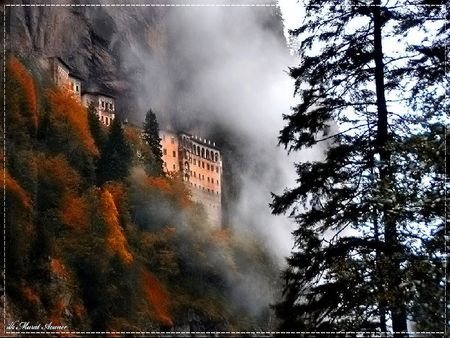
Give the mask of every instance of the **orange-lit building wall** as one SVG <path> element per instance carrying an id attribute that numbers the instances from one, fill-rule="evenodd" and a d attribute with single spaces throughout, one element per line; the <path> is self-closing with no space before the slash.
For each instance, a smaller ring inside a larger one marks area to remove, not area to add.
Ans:
<path id="1" fill-rule="evenodd" d="M 160 134 L 161 141 L 163 154 L 163 163 L 165 173 L 177 173 L 180 171 L 179 150 L 179 145 L 178 138 L 177 134 L 167 131 L 161 131 Z"/>
<path id="2" fill-rule="evenodd" d="M 201 203 L 204 207 L 210 222 L 214 225 L 220 226 L 222 215 L 221 203 L 222 175 L 222 160 L 220 152 L 212 142 L 187 134 L 177 134 L 173 132 L 161 131 L 160 134 L 163 152 L 164 170 L 168 173 L 179 173 L 190 189 L 194 201 Z"/>

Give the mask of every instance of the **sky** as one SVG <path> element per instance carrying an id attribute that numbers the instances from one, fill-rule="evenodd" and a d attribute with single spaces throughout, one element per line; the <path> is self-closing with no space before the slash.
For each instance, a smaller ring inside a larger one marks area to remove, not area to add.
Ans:
<path id="1" fill-rule="evenodd" d="M 296 0 L 278 0 L 278 5 L 280 8 L 283 18 L 284 32 L 287 39 L 289 42 L 288 34 L 288 30 L 298 28 L 304 14 L 304 10 L 301 4 Z"/>

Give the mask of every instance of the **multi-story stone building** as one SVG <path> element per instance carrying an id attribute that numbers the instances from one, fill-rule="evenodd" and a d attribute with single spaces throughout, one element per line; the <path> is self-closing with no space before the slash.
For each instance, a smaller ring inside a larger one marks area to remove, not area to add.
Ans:
<path id="1" fill-rule="evenodd" d="M 93 104 L 97 115 L 100 121 L 107 126 L 110 126 L 115 118 L 115 99 L 113 96 L 103 93 L 95 91 L 84 91 L 81 95 L 81 100 L 84 106 L 88 107 Z"/>
<path id="2" fill-rule="evenodd" d="M 82 90 L 82 78 L 73 73 L 68 65 L 59 57 L 48 58 L 49 62 L 49 66 L 54 83 L 58 86 L 70 90 L 85 107 L 89 107 L 90 103 L 94 105 L 96 114 L 101 122 L 107 126 L 110 126 L 115 118 L 115 98 L 108 94 L 95 91 L 90 91 Z"/>
<path id="3" fill-rule="evenodd" d="M 210 222 L 216 226 L 221 226 L 222 220 L 221 188 L 222 180 L 222 160 L 220 151 L 216 146 L 214 142 L 184 133 L 178 133 L 167 131 L 161 131 L 160 134 L 163 153 L 164 169 L 166 173 L 172 173 L 181 175 L 182 179 L 190 189 L 193 199 L 204 206 Z"/>
<path id="4" fill-rule="evenodd" d="M 75 94 L 75 95 L 81 101 L 81 83 L 82 79 L 78 76 L 73 73 L 70 68 L 61 58 L 57 57 L 50 57 L 49 60 L 49 65 L 52 75 L 53 80 L 56 85 L 63 88 L 66 88 Z"/>
<path id="5" fill-rule="evenodd" d="M 78 100 L 81 101 L 81 84 L 82 80 L 81 77 L 78 76 L 72 73 L 69 73 L 69 81 L 70 85 L 69 86 L 70 90 L 74 93 Z"/>

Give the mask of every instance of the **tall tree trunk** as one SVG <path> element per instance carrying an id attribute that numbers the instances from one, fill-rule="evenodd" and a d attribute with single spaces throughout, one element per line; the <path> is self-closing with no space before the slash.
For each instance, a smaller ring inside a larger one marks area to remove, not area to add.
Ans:
<path id="1" fill-rule="evenodd" d="M 380 177 L 382 193 L 385 200 L 390 194 L 392 186 L 392 177 L 390 173 L 390 151 L 385 148 L 389 139 L 388 130 L 388 114 L 385 95 L 384 71 L 382 41 L 382 21 L 380 4 L 380 0 L 375 0 L 372 8 L 374 16 L 374 47 L 375 69 L 375 77 L 378 115 L 377 128 L 377 151 L 380 156 Z M 396 222 L 389 213 L 391 206 L 384 200 L 383 213 L 383 219 L 385 234 L 385 250 L 387 267 L 386 276 L 387 285 L 393 297 L 389 300 L 389 305 L 391 313 L 393 330 L 395 332 L 407 331 L 406 314 L 406 310 L 400 288 L 401 281 L 400 268 L 400 261 L 401 253 L 397 236 Z M 394 337 L 402 337 L 405 335 L 395 333 Z"/>

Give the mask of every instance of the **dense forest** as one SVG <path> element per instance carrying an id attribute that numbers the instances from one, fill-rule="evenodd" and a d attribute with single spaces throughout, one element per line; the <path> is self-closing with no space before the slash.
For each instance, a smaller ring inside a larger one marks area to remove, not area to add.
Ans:
<path id="1" fill-rule="evenodd" d="M 6 253 L 7 323 L 15 320 L 66 325 L 70 331 L 88 330 L 125 331 L 155 331 L 176 329 L 200 331 L 221 330 L 269 330 L 274 324 L 267 299 L 249 291 L 253 288 L 264 291 L 262 284 L 277 279 L 277 270 L 263 246 L 254 240 L 238 236 L 230 230 L 210 227 L 201 206 L 193 202 L 186 187 L 178 177 L 167 177 L 159 171 L 161 161 L 157 152 L 142 138 L 142 129 L 116 120 L 110 128 L 101 125 L 91 108 L 87 109 L 67 90 L 55 87 L 47 74 L 39 70 L 31 61 L 8 54 L 6 62 L 6 123 L 1 133 L 6 135 L 6 153 L 1 153 L 6 165 L 6 228 Z"/>

